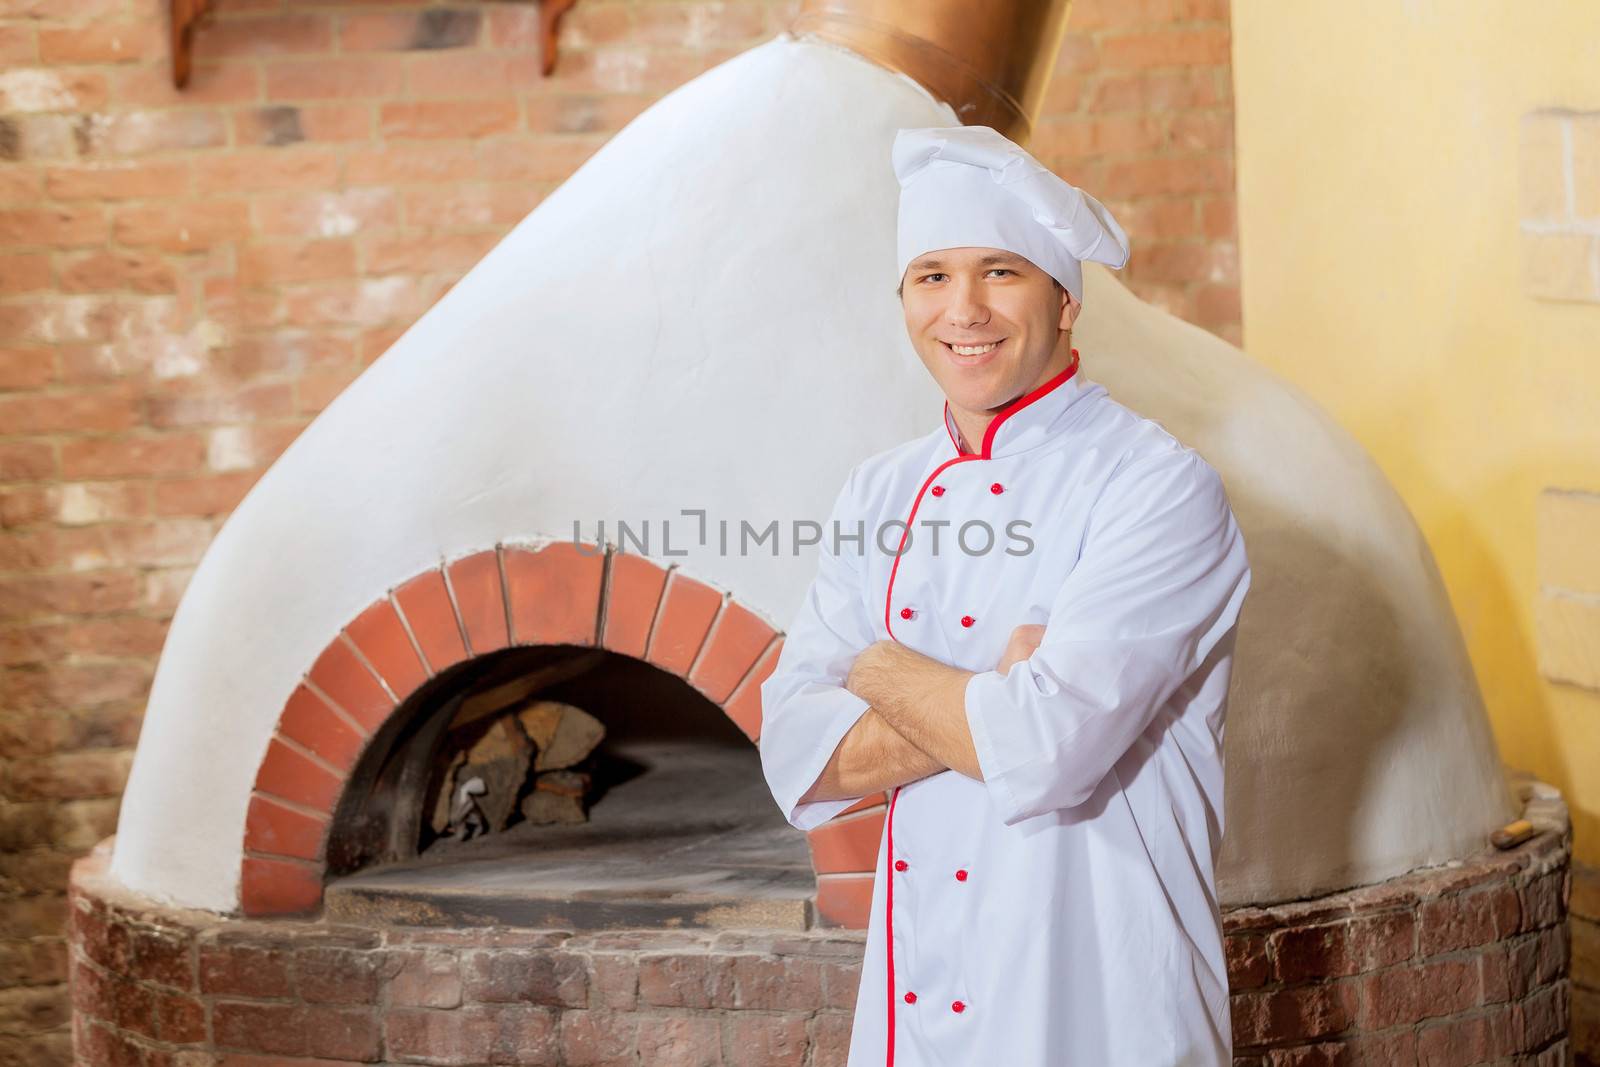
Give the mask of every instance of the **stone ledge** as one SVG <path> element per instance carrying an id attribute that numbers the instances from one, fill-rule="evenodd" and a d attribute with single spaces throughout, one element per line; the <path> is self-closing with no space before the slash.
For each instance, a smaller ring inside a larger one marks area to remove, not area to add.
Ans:
<path id="1" fill-rule="evenodd" d="M 110 837 L 74 865 L 69 886 L 74 1038 L 79 1057 L 95 1063 L 183 1062 L 184 1067 L 211 1067 L 257 1054 L 277 1062 L 592 1063 L 643 1056 L 647 1063 L 843 1064 L 865 941 L 860 930 L 650 929 L 581 932 L 506 928 L 369 927 L 302 919 L 246 919 L 158 905 L 119 886 L 109 875 Z M 1495 850 L 1315 899 L 1232 909 L 1224 915 L 1237 1066 L 1274 1067 L 1328 1062 L 1568 1063 L 1570 828 L 1559 792 L 1524 782 L 1518 789 L 1539 834 L 1511 851 Z"/>

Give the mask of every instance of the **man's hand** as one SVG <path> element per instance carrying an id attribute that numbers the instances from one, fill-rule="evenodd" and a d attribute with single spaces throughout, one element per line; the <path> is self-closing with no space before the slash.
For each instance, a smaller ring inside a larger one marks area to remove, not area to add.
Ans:
<path id="1" fill-rule="evenodd" d="M 1000 675 L 1005 675 L 1015 663 L 1028 659 L 1041 643 L 1046 627 L 1039 624 L 1025 624 L 1014 627 L 1003 654 L 995 669 Z"/>

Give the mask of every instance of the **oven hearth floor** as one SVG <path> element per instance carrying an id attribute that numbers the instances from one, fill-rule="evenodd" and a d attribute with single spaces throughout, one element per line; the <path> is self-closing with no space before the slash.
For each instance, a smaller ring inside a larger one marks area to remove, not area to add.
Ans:
<path id="1" fill-rule="evenodd" d="M 327 919 L 346 922 L 423 926 L 509 926 L 583 930 L 648 927 L 719 927 L 804 929 L 813 925 L 815 880 L 804 835 L 786 823 L 766 787 L 754 746 L 717 746 L 674 740 L 608 745 L 609 752 L 645 770 L 613 786 L 592 806 L 587 824 L 564 826 L 520 824 L 466 841 L 440 839 L 414 860 L 368 868 L 328 882 L 324 897 Z"/>

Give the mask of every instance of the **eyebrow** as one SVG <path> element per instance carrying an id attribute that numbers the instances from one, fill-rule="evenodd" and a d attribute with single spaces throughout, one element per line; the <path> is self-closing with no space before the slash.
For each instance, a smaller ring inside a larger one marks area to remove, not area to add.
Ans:
<path id="1" fill-rule="evenodd" d="M 1022 257 L 1009 253 L 992 253 L 977 259 L 978 266 L 986 266 L 994 264 L 1020 264 L 1026 262 Z M 939 269 L 945 266 L 943 261 L 937 258 L 917 260 L 911 264 L 910 269 L 918 270 Z"/>

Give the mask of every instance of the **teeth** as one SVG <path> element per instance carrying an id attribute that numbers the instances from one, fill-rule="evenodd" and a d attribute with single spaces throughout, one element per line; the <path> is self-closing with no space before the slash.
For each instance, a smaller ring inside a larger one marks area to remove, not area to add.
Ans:
<path id="1" fill-rule="evenodd" d="M 995 348 L 998 342 L 978 346 L 965 346 L 951 345 L 952 350 L 958 354 L 971 356 L 985 353 Z"/>

